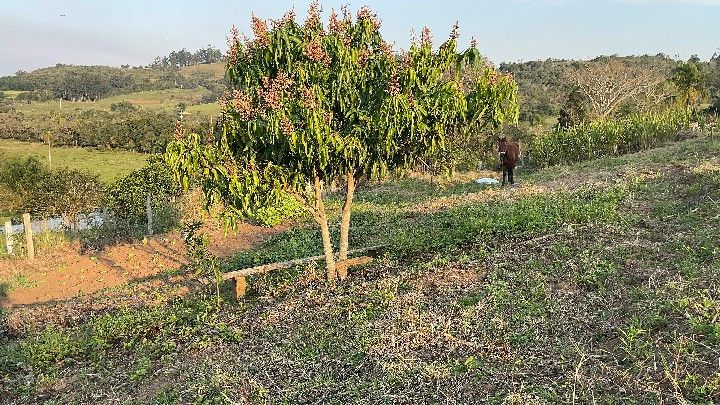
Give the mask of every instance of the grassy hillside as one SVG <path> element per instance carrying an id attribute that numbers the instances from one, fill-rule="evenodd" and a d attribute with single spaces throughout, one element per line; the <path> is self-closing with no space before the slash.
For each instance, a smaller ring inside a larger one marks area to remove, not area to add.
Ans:
<path id="1" fill-rule="evenodd" d="M 7 91 L 0 91 L 1 92 L 3 93 L 5 98 L 9 100 L 15 99 L 19 94 L 23 93 L 23 91 L 13 91 L 9 90 Z"/>
<path id="2" fill-rule="evenodd" d="M 720 374 L 717 363 L 720 334 L 720 250 L 716 242 L 720 229 L 720 141 L 702 137 L 646 152 L 516 175 L 521 185 L 516 188 L 481 190 L 466 177 L 438 185 L 419 180 L 402 180 L 359 190 L 353 218 L 352 246 L 387 242 L 387 254 L 371 265 L 352 271 L 349 279 L 332 290 L 322 282 L 323 270 L 313 266 L 279 272 L 250 280 L 250 297 L 236 302 L 225 290 L 219 303 L 212 290 L 160 305 L 155 297 L 142 304 L 137 295 L 148 286 L 134 285 L 115 291 L 111 301 L 98 297 L 54 305 L 51 309 L 16 309 L 8 314 L 6 338 L 0 337 L 0 375 L 0 403 L 40 399 L 61 402 L 136 401 L 146 403 L 216 402 L 221 403 L 604 403 L 720 402 Z M 226 265 L 228 270 L 249 264 L 309 255 L 319 251 L 317 230 L 298 226 Z"/>
<path id="3" fill-rule="evenodd" d="M 208 75 L 208 76 L 220 81 L 224 78 L 225 74 L 225 62 L 215 62 L 217 63 L 203 64 L 199 64 L 183 67 L 179 69 L 180 74 L 188 78 L 198 74 Z"/>
<path id="4" fill-rule="evenodd" d="M 80 170 L 99 175 L 103 181 L 110 182 L 118 178 L 122 177 L 143 166 L 148 155 L 125 151 L 109 151 L 69 147 L 54 147 L 52 151 L 52 161 L 53 167 L 67 167 Z M 0 155 L 6 158 L 32 156 L 37 156 L 43 163 L 48 164 L 48 147 L 43 144 L 0 139 Z"/>
<path id="5" fill-rule="evenodd" d="M 113 103 L 127 101 L 142 108 L 172 110 L 180 103 L 186 104 L 190 113 L 215 114 L 219 114 L 217 103 L 207 101 L 224 88 L 224 62 L 217 63 L 192 65 L 175 70 L 151 69 L 126 69 L 97 66 L 66 66 L 50 67 L 23 74 L 18 77 L 12 76 L 0 78 L 0 88 L 4 82 L 12 83 L 19 81 L 30 87 L 40 89 L 57 87 L 68 76 L 85 74 L 106 75 L 114 75 L 126 78 L 128 85 L 111 90 L 112 94 L 93 101 L 63 101 L 62 108 L 70 111 L 95 109 L 108 110 Z M 55 97 L 48 101 L 29 101 L 17 99 L 18 95 L 28 92 L 19 90 L 5 90 L 5 97 L 12 102 L 16 110 L 27 114 L 54 113 L 60 109 L 59 99 Z"/>
<path id="6" fill-rule="evenodd" d="M 190 83 L 190 88 L 182 88 L 178 87 L 166 89 L 137 91 L 114 95 L 94 101 L 62 101 L 62 111 L 109 110 L 112 104 L 124 101 L 129 102 L 136 106 L 153 110 L 159 110 L 174 111 L 179 103 L 183 103 L 191 114 L 220 115 L 220 106 L 215 102 L 208 102 L 208 98 L 212 98 L 211 91 L 199 84 L 206 84 L 222 88 L 225 71 L 225 63 L 202 64 L 184 67 L 178 70 L 178 74 Z M 31 115 L 54 113 L 60 111 L 61 105 L 60 100 L 38 101 L 29 102 L 15 99 L 24 91 L 7 90 L 3 92 L 6 98 L 11 101 L 16 111 Z M 64 68 L 45 68 L 28 74 L 35 80 L 55 73 L 60 74 Z"/>
<path id="7" fill-rule="evenodd" d="M 148 91 L 112 96 L 95 101 L 62 101 L 62 108 L 59 100 L 27 103 L 16 103 L 15 107 L 17 111 L 31 115 L 38 114 L 55 113 L 61 110 L 66 111 L 109 110 L 112 104 L 125 101 L 129 102 L 136 106 L 148 109 L 173 111 L 180 102 L 186 104 L 189 111 L 221 111 L 218 103 L 202 103 L 203 96 L 208 95 L 209 91 L 203 88 L 194 88 L 192 89 L 175 89 Z"/>

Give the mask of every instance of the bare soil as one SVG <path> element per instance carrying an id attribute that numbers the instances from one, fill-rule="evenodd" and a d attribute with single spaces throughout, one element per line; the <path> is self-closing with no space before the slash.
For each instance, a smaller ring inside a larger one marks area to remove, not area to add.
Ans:
<path id="1" fill-rule="evenodd" d="M 158 275 L 175 273 L 186 261 L 184 244 L 178 232 L 149 237 L 143 241 L 111 246 L 98 253 L 84 255 L 80 253 L 79 243 L 72 243 L 44 252 L 34 260 L 18 259 L 0 261 L 0 306 L 6 308 L 61 301 L 94 293 L 100 290 L 133 282 L 156 284 L 162 281 Z M 211 242 L 210 251 L 221 257 L 227 257 L 252 248 L 285 229 L 284 227 L 267 228 L 242 223 L 237 230 L 226 235 L 222 229 L 208 231 Z M 178 291 L 182 293 L 182 287 Z"/>

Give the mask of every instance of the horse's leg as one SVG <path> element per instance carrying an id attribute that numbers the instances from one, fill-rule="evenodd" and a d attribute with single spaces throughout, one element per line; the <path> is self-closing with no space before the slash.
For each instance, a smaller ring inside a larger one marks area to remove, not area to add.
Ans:
<path id="1" fill-rule="evenodd" d="M 513 185 L 514 185 L 514 168 L 509 168 L 508 171 L 508 175 L 510 184 Z"/>
<path id="2" fill-rule="evenodd" d="M 505 186 L 506 184 L 507 170 L 505 166 L 502 166 L 503 173 L 502 182 L 502 186 Z"/>

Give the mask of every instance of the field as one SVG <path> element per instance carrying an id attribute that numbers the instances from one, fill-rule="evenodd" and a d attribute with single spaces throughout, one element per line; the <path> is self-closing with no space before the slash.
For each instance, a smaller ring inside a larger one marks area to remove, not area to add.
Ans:
<path id="1" fill-rule="evenodd" d="M 122 177 L 143 166 L 148 155 L 134 152 L 111 150 L 101 150 L 72 147 L 54 147 L 52 151 L 52 163 L 54 168 L 65 167 L 99 175 L 100 179 L 108 183 Z M 38 157 L 44 164 L 48 164 L 48 148 L 45 144 L 0 139 L 0 154 L 7 158 L 33 156 Z"/>
<path id="2" fill-rule="evenodd" d="M 119 95 L 103 98 L 97 101 L 87 102 L 62 101 L 62 109 L 66 111 L 81 111 L 95 109 L 108 111 L 111 105 L 118 102 L 127 101 L 139 107 L 155 110 L 174 110 L 179 103 L 187 104 L 187 111 L 194 114 L 213 115 L 220 115 L 220 107 L 217 102 L 203 103 L 202 98 L 208 95 L 209 91 L 201 87 L 187 89 L 177 88 L 173 89 L 146 91 Z M 221 83 L 224 75 L 224 63 L 214 63 L 212 64 L 201 64 L 180 68 L 180 74 L 188 78 L 198 74 L 206 76 L 212 82 Z M 31 115 L 59 111 L 61 107 L 59 100 L 27 103 L 21 102 L 15 102 L 16 111 Z M 5 97 L 12 100 L 21 92 L 17 91 L 5 91 Z"/>
<path id="3" fill-rule="evenodd" d="M 220 114 L 220 106 L 216 103 L 201 103 L 202 97 L 209 92 L 203 88 L 193 89 L 176 89 L 149 91 L 112 96 L 92 102 L 82 102 L 62 101 L 62 108 L 58 100 L 42 102 L 22 103 L 15 104 L 17 111 L 28 114 L 58 112 L 61 108 L 66 111 L 80 111 L 96 109 L 101 110 L 109 110 L 112 104 L 125 101 L 129 102 L 136 106 L 153 110 L 173 110 L 180 103 L 185 103 L 188 107 L 188 111 L 195 113 L 199 112 Z"/>
<path id="4" fill-rule="evenodd" d="M 2 94 L 3 92 L 5 98 L 10 99 L 14 99 L 18 95 L 22 93 L 22 91 L 2 91 Z"/>
<path id="5" fill-rule="evenodd" d="M 720 248 L 716 240 L 720 230 L 720 140 L 702 137 L 639 153 L 517 174 L 517 188 L 481 189 L 471 181 L 477 173 L 434 184 L 420 178 L 400 179 L 359 189 L 353 216 L 351 246 L 387 243 L 387 252 L 372 264 L 352 271 L 349 279 L 333 289 L 323 283 L 323 270 L 313 265 L 250 279 L 250 296 L 235 301 L 230 286 L 223 286 L 218 297 L 211 282 L 178 300 L 168 289 L 140 281 L 83 297 L 31 306 L 17 306 L 5 311 L 0 338 L 0 402 L 283 403 L 709 403 L 720 401 L 720 295 Z M 263 244 L 221 262 L 224 270 L 318 253 L 318 231 L 302 221 Z M 34 288 L 27 274 L 17 273 L 3 282 L 4 290 Z M 334 199 L 331 206 L 335 217 L 341 203 Z"/>

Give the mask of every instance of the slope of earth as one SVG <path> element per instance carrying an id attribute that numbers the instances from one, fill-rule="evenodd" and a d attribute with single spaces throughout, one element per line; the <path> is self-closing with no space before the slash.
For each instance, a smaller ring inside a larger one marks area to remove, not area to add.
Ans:
<path id="1" fill-rule="evenodd" d="M 179 272 L 181 266 L 187 264 L 186 251 L 181 235 L 175 232 L 151 237 L 139 242 L 114 245 L 94 254 L 80 254 L 80 247 L 77 242 L 56 247 L 33 260 L 19 259 L 0 261 L 0 307 L 8 308 L 45 303 L 55 304 L 75 297 L 82 297 L 109 288 L 121 286 L 130 282 L 137 283 L 145 282 L 150 286 L 176 283 L 178 288 L 184 287 L 180 282 L 184 279 Z M 226 257 L 251 248 L 282 231 L 284 227 L 268 228 L 242 223 L 237 229 L 226 234 L 220 229 L 209 232 L 211 244 L 209 248 L 212 253 L 220 257 Z"/>
<path id="2" fill-rule="evenodd" d="M 709 403 L 720 401 L 720 246 L 720 140 L 699 138 L 636 154 L 517 176 L 524 183 L 515 189 L 480 191 L 460 181 L 441 187 L 407 179 L 358 193 L 352 245 L 386 242 L 392 246 L 373 264 L 354 270 L 347 281 L 332 289 L 322 282 L 323 271 L 313 266 L 280 272 L 251 280 L 249 297 L 238 301 L 215 289 L 155 305 L 134 305 L 37 328 L 15 329 L 9 324 L 0 352 L 0 403 L 83 402 L 187 403 L 192 402 L 243 403 Z M 317 239 L 310 230 L 294 229 L 235 259 L 240 264 L 304 255 L 316 249 Z"/>

